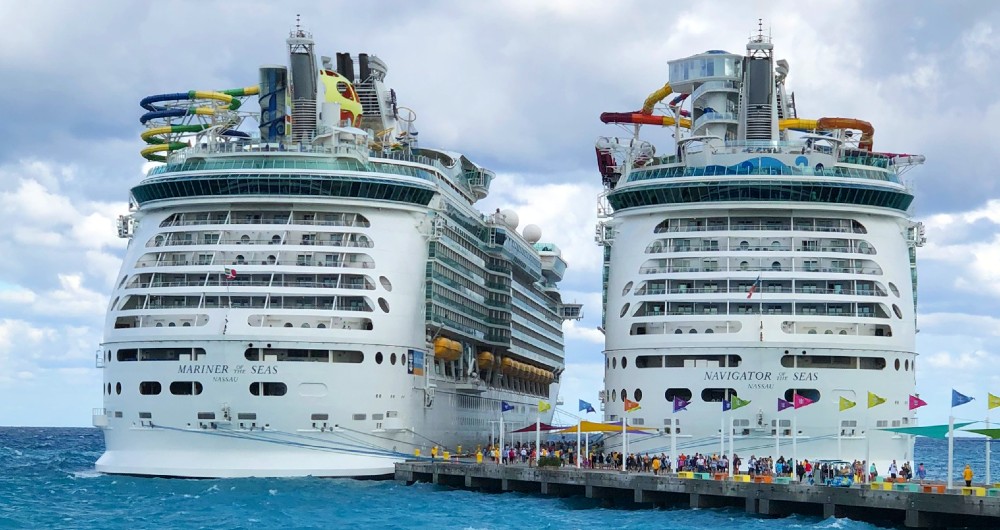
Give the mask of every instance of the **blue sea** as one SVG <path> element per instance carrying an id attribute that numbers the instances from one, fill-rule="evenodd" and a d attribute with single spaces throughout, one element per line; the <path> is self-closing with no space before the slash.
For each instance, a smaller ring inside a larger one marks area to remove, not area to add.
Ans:
<path id="1" fill-rule="evenodd" d="M 94 471 L 94 463 L 104 449 L 100 430 L 81 428 L 0 428 L 0 528 L 134 529 L 157 528 L 265 528 L 269 529 L 322 528 L 546 529 L 625 529 L 670 528 L 703 530 L 723 528 L 762 529 L 834 528 L 847 530 L 877 528 L 869 524 L 854 521 L 798 516 L 775 520 L 749 516 L 736 509 L 693 509 L 603 508 L 598 502 L 583 498 L 560 499 L 514 493 L 490 494 L 454 490 L 428 484 L 407 485 L 391 481 L 360 481 L 344 479 L 250 479 L 190 480 L 105 476 Z M 943 478 L 947 460 L 946 441 L 917 439 L 917 462 L 924 461 L 930 476 Z M 956 469 L 968 462 L 977 470 L 977 480 L 984 471 L 985 445 L 981 440 L 956 440 Z M 1000 479 L 1000 455 L 993 453 L 993 476 Z"/>

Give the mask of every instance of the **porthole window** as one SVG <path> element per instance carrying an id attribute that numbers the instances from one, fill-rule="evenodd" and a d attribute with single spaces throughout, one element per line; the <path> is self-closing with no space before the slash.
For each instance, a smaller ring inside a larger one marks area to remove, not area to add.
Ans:
<path id="1" fill-rule="evenodd" d="M 630 305 L 629 303 L 625 303 L 621 309 L 620 313 L 620 317 L 625 317 L 629 309 Z"/>
<path id="2" fill-rule="evenodd" d="M 267 263 L 268 265 L 272 265 L 276 263 L 276 257 L 273 255 L 269 255 L 267 258 Z"/>
<path id="3" fill-rule="evenodd" d="M 319 323 L 318 325 L 317 323 L 317 328 L 320 329 L 325 329 L 326 327 L 327 326 L 323 323 Z"/>
<path id="4" fill-rule="evenodd" d="M 907 361 L 904 361 L 904 370 L 909 372 L 910 364 L 909 360 L 905 360 Z"/>
<path id="5" fill-rule="evenodd" d="M 636 389 L 634 392 L 634 399 L 636 402 L 640 402 L 642 398 L 642 393 L 641 389 Z"/>
<path id="6" fill-rule="evenodd" d="M 773 261 L 771 267 L 773 271 L 781 271 L 782 269 L 781 263 L 777 261 Z"/>
<path id="7" fill-rule="evenodd" d="M 381 308 L 383 312 L 388 313 L 389 311 L 389 305 L 386 299 L 380 297 L 379 299 L 378 297 L 378 304 L 380 308 Z"/>
<path id="8" fill-rule="evenodd" d="M 621 365 L 623 369 L 627 367 L 627 358 L 623 356 L 621 361 Z"/>
<path id="9" fill-rule="evenodd" d="M 832 335 L 833 333 L 833 331 L 829 329 L 825 330 L 824 334 L 828 335 Z"/>
<path id="10" fill-rule="evenodd" d="M 709 334 L 715 333 L 713 332 L 715 331 L 711 328 L 707 328 L 704 332 L 704 333 Z"/>
<path id="11" fill-rule="evenodd" d="M 840 330 L 839 333 L 839 335 L 847 335 L 847 331 L 845 330 Z"/>
<path id="12" fill-rule="evenodd" d="M 747 241 L 741 241 L 739 245 L 740 250 L 741 250 L 745 251 L 749 249 L 749 242 Z"/>
<path id="13" fill-rule="evenodd" d="M 156 322 L 155 327 L 163 327 L 163 323 L 161 322 Z"/>
<path id="14" fill-rule="evenodd" d="M 392 285 L 390 281 L 387 277 L 383 276 L 380 276 L 379 279 L 380 283 L 385 290 L 391 292 L 392 290 Z"/>
<path id="15" fill-rule="evenodd" d="M 288 322 L 287 321 L 284 325 L 285 328 L 289 328 L 293 327 L 292 323 Z"/>
<path id="16" fill-rule="evenodd" d="M 697 330 L 693 328 L 692 328 L 687 332 L 690 334 L 697 334 Z"/>
<path id="17" fill-rule="evenodd" d="M 610 393 L 611 397 L 611 401 L 613 402 L 617 401 L 617 394 L 616 392 L 612 390 Z"/>
<path id="18" fill-rule="evenodd" d="M 250 237 L 247 235 L 245 234 L 241 236 L 241 244 L 245 244 L 243 245 L 249 244 L 250 240 Z"/>
<path id="19" fill-rule="evenodd" d="M 897 317 L 898 318 L 902 319 L 903 317 L 901 310 L 899 306 L 893 303 L 892 308 L 894 313 Z"/>
<path id="20" fill-rule="evenodd" d="M 406 354 L 404 353 L 400 355 L 400 364 L 405 366 L 406 364 Z"/>
<path id="21" fill-rule="evenodd" d="M 674 402 L 675 398 L 679 398 L 686 401 L 690 401 L 692 396 L 691 390 L 687 388 L 668 388 L 665 392 L 665 399 L 669 402 Z"/>
<path id="22" fill-rule="evenodd" d="M 888 285 L 891 292 L 892 292 L 894 296 L 899 297 L 900 295 L 899 291 L 895 284 L 891 282 L 890 281 Z"/>
<path id="23" fill-rule="evenodd" d="M 122 387 L 120 382 L 117 382 L 115 388 L 117 396 L 121 394 Z"/>
<path id="24" fill-rule="evenodd" d="M 810 329 L 808 332 L 808 334 L 817 334 L 817 331 L 814 329 Z"/>
<path id="25" fill-rule="evenodd" d="M 683 332 L 682 330 L 678 328 L 677 330 L 676 328 L 674 334 L 682 334 Z"/>
<path id="26" fill-rule="evenodd" d="M 309 323 L 303 323 L 301 326 L 301 328 L 310 328 L 310 327 Z"/>
<path id="27" fill-rule="evenodd" d="M 106 388 L 108 396 L 109 394 L 110 396 L 112 392 L 111 383 L 107 383 Z"/>
<path id="28" fill-rule="evenodd" d="M 391 365 L 395 365 L 397 360 L 397 356 L 395 352 L 394 352 L 390 354 L 390 363 Z"/>
<path id="29" fill-rule="evenodd" d="M 623 289 L 622 294 L 623 297 L 627 295 L 631 289 L 633 285 L 633 281 L 628 281 L 630 282 L 627 282 Z"/>
<path id="30" fill-rule="evenodd" d="M 900 361 L 897 357 L 894 362 L 894 367 L 896 371 L 899 371 L 900 369 Z"/>
<path id="31" fill-rule="evenodd" d="M 377 352 L 375 356 L 375 360 L 376 364 L 382 364 L 383 360 L 383 355 L 381 351 Z"/>
<path id="32" fill-rule="evenodd" d="M 245 257 L 242 255 L 237 255 L 236 258 L 236 264 L 244 264 L 245 262 Z"/>
<path id="33" fill-rule="evenodd" d="M 191 327 L 191 322 L 183 322 L 182 325 L 182 327 Z"/>
<path id="34" fill-rule="evenodd" d="M 619 392 L 621 392 L 620 396 L 622 401 L 624 402 L 627 398 L 627 393 L 626 389 L 623 389 Z"/>
<path id="35" fill-rule="evenodd" d="M 749 266 L 749 263 L 746 261 L 741 261 L 740 264 L 740 270 L 748 270 Z"/>
<path id="36" fill-rule="evenodd" d="M 606 369 L 610 368 L 610 358 L 606 358 Z"/>
<path id="37" fill-rule="evenodd" d="M 612 357 L 612 369 L 616 369 L 617 367 L 617 357 Z"/>
<path id="38" fill-rule="evenodd" d="M 168 325 L 168 327 L 176 327 L 176 323 L 174 322 L 169 322 Z"/>

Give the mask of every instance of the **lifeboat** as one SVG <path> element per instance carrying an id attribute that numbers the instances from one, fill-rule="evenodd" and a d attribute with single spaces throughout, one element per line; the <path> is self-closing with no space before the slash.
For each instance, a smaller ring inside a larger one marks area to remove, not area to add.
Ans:
<path id="1" fill-rule="evenodd" d="M 515 364 L 516 362 L 509 358 L 503 358 L 501 365 L 501 372 L 505 375 L 513 375 L 515 372 Z"/>
<path id="2" fill-rule="evenodd" d="M 480 370 L 492 367 L 495 361 L 494 355 L 490 352 L 486 351 L 483 351 L 478 354 L 477 358 Z"/>
<path id="3" fill-rule="evenodd" d="M 462 350 L 461 344 L 459 342 L 443 337 L 439 337 L 434 342 L 435 357 L 447 361 L 455 361 L 460 358 Z"/>

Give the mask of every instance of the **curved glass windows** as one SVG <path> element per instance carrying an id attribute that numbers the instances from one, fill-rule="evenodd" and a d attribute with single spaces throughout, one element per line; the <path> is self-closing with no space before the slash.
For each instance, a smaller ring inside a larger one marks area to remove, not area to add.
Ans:
<path id="1" fill-rule="evenodd" d="M 848 204 L 883 207 L 906 211 L 914 196 L 901 190 L 894 190 L 878 186 L 855 183 L 787 181 L 775 180 L 747 180 L 738 181 L 661 183 L 617 189 L 608 196 L 609 203 L 617 210 L 633 207 L 667 204 L 677 204 L 748 201 Z"/>

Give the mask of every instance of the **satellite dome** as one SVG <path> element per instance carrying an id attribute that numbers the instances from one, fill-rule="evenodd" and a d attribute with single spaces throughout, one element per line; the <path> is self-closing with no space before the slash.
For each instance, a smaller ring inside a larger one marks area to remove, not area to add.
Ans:
<path id="1" fill-rule="evenodd" d="M 500 212 L 500 219 L 508 228 L 515 231 L 519 223 L 519 218 L 516 212 L 510 209 L 505 209 Z"/>
<path id="2" fill-rule="evenodd" d="M 536 225 L 532 224 L 528 224 L 523 228 L 522 233 L 523 238 L 529 243 L 533 244 L 538 242 L 541 238 L 542 232 L 540 228 Z"/>

